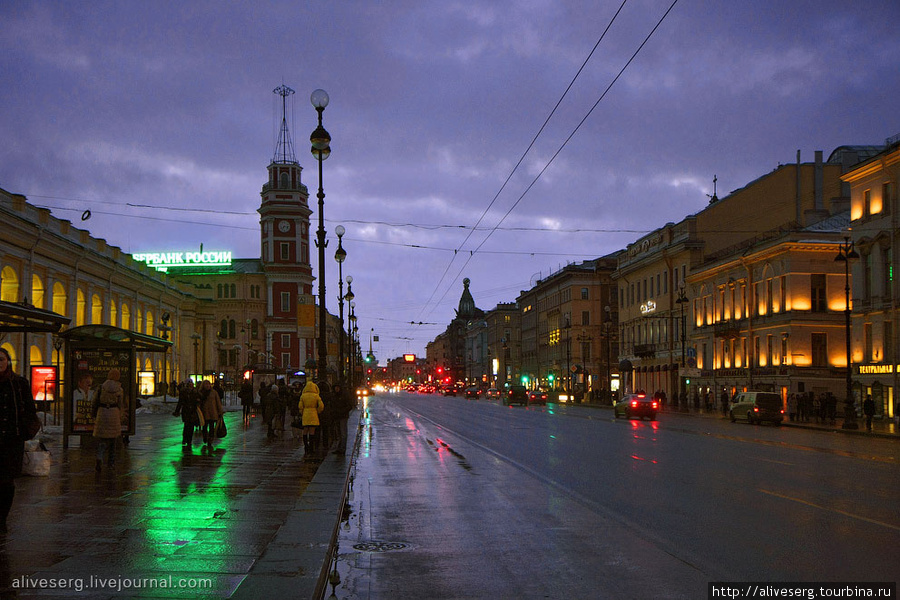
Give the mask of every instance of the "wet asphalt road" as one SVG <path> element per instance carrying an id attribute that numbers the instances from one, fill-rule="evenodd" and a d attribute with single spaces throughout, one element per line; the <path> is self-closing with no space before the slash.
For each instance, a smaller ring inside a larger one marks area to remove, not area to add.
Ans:
<path id="1" fill-rule="evenodd" d="M 504 407 L 494 402 L 402 393 L 372 397 L 363 418 L 362 442 L 355 467 L 349 517 L 341 529 L 338 568 L 342 583 L 334 590 L 338 598 L 705 598 L 709 581 L 897 581 L 900 577 L 900 509 L 900 445 L 897 441 L 781 427 L 733 424 L 725 420 L 663 413 L 658 422 L 615 420 L 610 410 L 576 406 Z"/>

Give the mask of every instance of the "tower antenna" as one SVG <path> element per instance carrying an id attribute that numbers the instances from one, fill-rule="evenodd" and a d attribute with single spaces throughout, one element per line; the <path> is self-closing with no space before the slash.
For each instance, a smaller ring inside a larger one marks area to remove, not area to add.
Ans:
<path id="1" fill-rule="evenodd" d="M 285 85 L 281 85 L 273 90 L 273 93 L 281 96 L 282 100 L 282 120 L 274 157 L 272 162 L 284 164 L 297 163 L 286 118 L 286 99 L 296 91 Z"/>

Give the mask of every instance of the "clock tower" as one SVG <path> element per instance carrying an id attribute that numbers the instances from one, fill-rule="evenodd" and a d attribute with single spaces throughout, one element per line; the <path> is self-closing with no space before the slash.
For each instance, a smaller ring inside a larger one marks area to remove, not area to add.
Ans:
<path id="1" fill-rule="evenodd" d="M 261 261 L 266 278 L 267 308 L 266 320 L 267 350 L 272 356 L 272 365 L 282 370 L 303 368 L 307 358 L 314 357 L 313 346 L 315 335 L 315 302 L 312 293 L 313 280 L 310 259 L 310 209 L 308 205 L 308 189 L 301 181 L 302 168 L 296 161 L 286 117 L 286 103 L 295 91 L 283 85 L 273 90 L 282 100 L 282 122 L 274 156 L 268 167 L 268 181 L 262 186 L 260 207 Z"/>

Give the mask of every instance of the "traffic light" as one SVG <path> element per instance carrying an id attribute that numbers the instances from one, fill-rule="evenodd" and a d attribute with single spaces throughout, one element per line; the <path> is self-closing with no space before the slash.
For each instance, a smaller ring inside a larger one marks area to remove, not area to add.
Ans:
<path id="1" fill-rule="evenodd" d="M 439 366 L 438 368 L 437 366 L 437 372 L 438 374 L 442 374 L 443 372 L 443 368 Z"/>
<path id="2" fill-rule="evenodd" d="M 548 380 L 552 383 L 555 379 L 555 375 L 551 373 L 551 374 L 548 375 Z"/>

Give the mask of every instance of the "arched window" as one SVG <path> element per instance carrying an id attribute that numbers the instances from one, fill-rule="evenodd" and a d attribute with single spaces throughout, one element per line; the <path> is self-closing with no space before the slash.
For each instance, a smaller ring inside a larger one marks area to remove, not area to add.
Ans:
<path id="1" fill-rule="evenodd" d="M 93 294 L 91 302 L 91 324 L 102 324 L 102 302 L 98 294 Z"/>
<path id="2" fill-rule="evenodd" d="M 217 284 L 217 298 L 222 298 L 223 291 L 223 287 L 222 284 Z"/>
<path id="3" fill-rule="evenodd" d="M 223 319 L 221 322 L 220 327 L 219 337 L 225 339 L 228 337 L 228 325 L 227 320 Z"/>
<path id="4" fill-rule="evenodd" d="M 236 325 L 234 320 L 230 320 L 229 323 L 229 338 L 232 339 L 236 338 Z"/>
<path id="5" fill-rule="evenodd" d="M 30 346 L 29 359 L 29 365 L 39 365 L 43 364 L 42 352 L 38 346 L 34 345 Z"/>
<path id="6" fill-rule="evenodd" d="M 32 282 L 31 302 L 34 307 L 44 309 L 44 285 L 39 275 L 33 273 Z"/>
<path id="7" fill-rule="evenodd" d="M 13 267 L 5 266 L 0 273 L 0 300 L 7 302 L 18 302 L 18 277 Z"/>
<path id="8" fill-rule="evenodd" d="M 146 321 L 146 326 L 145 333 L 148 335 L 155 335 L 154 325 L 155 327 L 154 316 L 151 310 L 147 310 L 145 315 Z"/>
<path id="9" fill-rule="evenodd" d="M 80 289 L 76 289 L 76 314 L 75 316 L 76 326 L 82 326 L 86 324 L 86 302 L 84 292 Z"/>
<path id="10" fill-rule="evenodd" d="M 231 284 L 230 288 L 231 294 L 229 295 L 233 298 L 235 298 L 237 297 L 236 290 L 236 284 Z"/>
<path id="11" fill-rule="evenodd" d="M 128 304 L 123 303 L 121 309 L 121 328 L 126 329 L 131 329 L 130 312 Z"/>
<path id="12" fill-rule="evenodd" d="M 52 305 L 52 311 L 62 315 L 67 316 L 67 296 L 65 288 L 61 282 L 55 282 L 53 286 Z"/>

